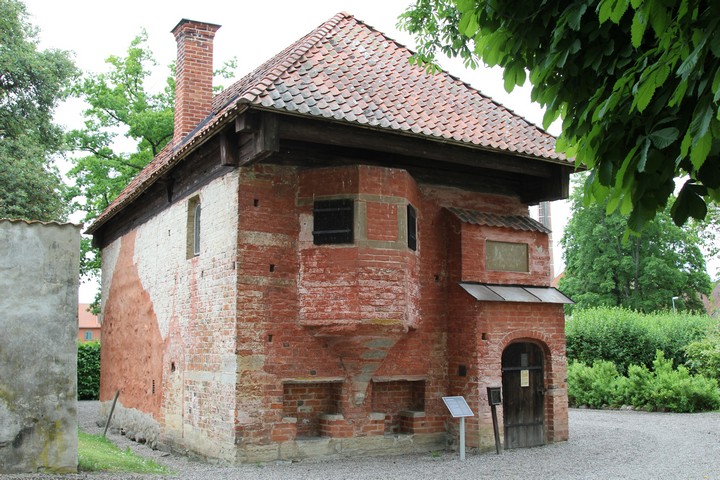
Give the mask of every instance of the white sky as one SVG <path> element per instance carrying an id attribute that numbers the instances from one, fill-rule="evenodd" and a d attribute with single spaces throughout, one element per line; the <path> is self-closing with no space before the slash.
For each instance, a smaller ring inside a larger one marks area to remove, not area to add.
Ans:
<path id="1" fill-rule="evenodd" d="M 58 48 L 73 51 L 76 63 L 84 72 L 98 72 L 108 70 L 104 61 L 111 54 L 124 55 L 131 40 L 144 28 L 148 34 L 150 47 L 161 69 L 151 88 L 160 90 L 164 85 L 167 65 L 176 58 L 176 43 L 170 31 L 183 18 L 223 25 L 215 36 L 214 46 L 215 67 L 235 55 L 238 61 L 238 78 L 247 73 L 339 12 L 345 11 L 413 50 L 414 42 L 408 34 L 396 30 L 397 17 L 411 4 L 411 0 L 274 0 L 269 2 L 240 0 L 232 2 L 224 0 L 126 0 L 119 2 L 105 2 L 93 0 L 25 0 L 31 23 L 40 29 L 41 48 Z M 466 70 L 459 61 L 440 61 L 443 68 L 535 124 L 541 125 L 543 111 L 529 100 L 529 88 L 516 88 L 512 95 L 504 92 L 501 69 Z M 81 105 L 76 102 L 62 106 L 58 111 L 57 122 L 70 128 L 82 127 Z M 555 202 L 552 207 L 552 226 L 556 246 L 562 233 L 569 212 L 564 202 Z M 91 301 L 96 287 L 84 285 L 80 291 L 81 302 Z M 561 254 L 557 246 L 554 252 L 556 273 L 563 270 Z M 558 134 L 560 129 L 553 127 L 550 132 Z"/>

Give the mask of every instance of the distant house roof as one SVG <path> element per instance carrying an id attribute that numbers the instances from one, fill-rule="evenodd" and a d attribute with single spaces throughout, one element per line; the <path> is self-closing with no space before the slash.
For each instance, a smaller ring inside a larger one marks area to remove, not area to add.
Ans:
<path id="1" fill-rule="evenodd" d="M 101 328 L 97 316 L 92 313 L 88 311 L 90 304 L 82 303 L 78 303 L 78 310 L 79 328 L 91 329 L 92 328 Z"/>
<path id="2" fill-rule="evenodd" d="M 433 75 L 422 67 L 408 63 L 413 52 L 348 14 L 339 13 L 213 98 L 212 114 L 177 145 L 168 145 L 126 188 L 96 220 L 87 232 L 93 232 L 183 158 L 184 154 L 244 110 L 250 107 L 361 126 L 369 128 L 437 139 L 444 142 L 477 147 L 572 166 L 563 155 L 554 151 L 555 138 L 445 71 Z"/>

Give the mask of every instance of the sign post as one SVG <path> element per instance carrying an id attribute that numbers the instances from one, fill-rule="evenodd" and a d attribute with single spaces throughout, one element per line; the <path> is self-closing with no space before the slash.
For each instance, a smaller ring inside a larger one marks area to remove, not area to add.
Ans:
<path id="1" fill-rule="evenodd" d="M 460 431 L 459 433 L 460 457 L 461 462 L 465 460 L 465 417 L 470 417 L 475 416 L 463 396 L 452 396 L 450 397 L 442 397 L 443 401 L 453 417 L 456 418 L 460 418 Z"/>
<path id="2" fill-rule="evenodd" d="M 493 426 L 494 436 L 496 448 L 496 452 L 499 456 L 500 452 L 500 448 L 499 431 L 496 407 L 502 404 L 501 387 L 487 387 L 488 402 L 491 407 Z"/>

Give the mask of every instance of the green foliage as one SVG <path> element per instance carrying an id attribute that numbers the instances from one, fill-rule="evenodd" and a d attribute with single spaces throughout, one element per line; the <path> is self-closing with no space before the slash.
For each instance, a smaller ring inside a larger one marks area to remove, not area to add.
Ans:
<path id="1" fill-rule="evenodd" d="M 67 175 L 75 182 L 68 195 L 75 208 L 86 212 L 85 222 L 90 223 L 113 201 L 134 177 L 161 151 L 172 138 L 174 125 L 174 99 L 175 91 L 174 64 L 169 67 L 163 90 L 159 92 L 151 92 L 146 82 L 157 64 L 147 44 L 147 33 L 143 30 L 130 44 L 124 56 L 110 55 L 106 61 L 110 70 L 106 73 L 88 74 L 74 87 L 74 93 L 90 105 L 85 111 L 85 128 L 71 131 L 66 138 L 73 149 L 84 155 L 74 159 L 74 166 Z M 92 247 L 90 239 L 82 238 L 80 274 L 98 278 L 100 270 L 100 256 L 98 250 Z M 215 75 L 225 79 L 232 77 L 236 64 L 235 58 L 225 62 Z M 122 137 L 129 139 L 132 146 L 127 153 L 118 147 L 118 139 Z"/>
<path id="2" fill-rule="evenodd" d="M 75 209 L 86 212 L 83 222 L 90 223 L 110 204 L 125 187 L 162 149 L 172 137 L 173 125 L 174 79 L 169 75 L 164 91 L 157 93 L 148 92 L 146 82 L 156 64 L 147 45 L 147 36 L 144 31 L 131 42 L 125 57 L 112 55 L 106 61 L 110 68 L 108 73 L 88 74 L 74 86 L 74 93 L 90 105 L 85 111 L 85 129 L 69 131 L 67 140 L 72 149 L 83 154 L 73 159 L 74 164 L 67 176 L 74 182 L 67 195 Z M 98 249 L 92 247 L 90 238 L 82 237 L 81 242 L 81 255 L 80 270 L 81 276 L 98 279 L 100 272 L 101 260 Z M 133 139 L 134 151 L 127 153 L 117 151 L 115 142 L 120 135 Z M 99 292 L 93 304 L 96 310 L 99 299 Z"/>
<path id="3" fill-rule="evenodd" d="M 156 63 L 147 45 L 147 34 L 143 32 L 131 41 L 125 57 L 112 55 L 106 61 L 110 68 L 109 73 L 89 74 L 75 86 L 75 93 L 90 105 L 85 111 L 85 129 L 71 131 L 67 138 L 75 150 L 83 152 L 87 155 L 74 160 L 75 164 L 68 175 L 76 182 L 71 195 L 84 198 L 84 203 L 75 206 L 87 212 L 86 221 L 90 221 L 100 214 L 130 181 L 172 138 L 173 122 L 174 80 L 168 76 L 165 91 L 154 94 L 148 92 L 145 83 Z M 127 154 L 115 151 L 115 142 L 119 133 L 132 139 L 136 150 Z"/>
<path id="4" fill-rule="evenodd" d="M 608 406 L 618 406 L 618 393 L 621 387 L 622 379 L 614 363 L 606 361 L 599 361 L 590 366 L 583 362 L 571 362 L 568 366 L 567 372 L 568 382 L 568 396 L 570 404 L 576 406 L 584 405 L 594 408 L 600 408 Z"/>
<path id="5" fill-rule="evenodd" d="M 666 207 L 675 189 L 674 178 L 688 177 L 671 207 L 671 218 L 679 225 L 691 218 L 704 218 L 708 202 L 720 200 L 720 3 L 695 0 L 578 0 L 571 2 L 560 0 L 503 2 L 496 0 L 418 0 L 400 17 L 399 26 L 413 34 L 419 42 L 417 60 L 432 62 L 438 52 L 463 58 L 471 67 L 479 61 L 504 68 L 505 87 L 510 90 L 528 77 L 533 87 L 532 99 L 546 108 L 544 126 L 562 117 L 562 131 L 556 148 L 591 170 L 585 186 L 586 197 L 627 215 L 629 228 L 638 231 Z"/>
<path id="6" fill-rule="evenodd" d="M 63 198 L 64 186 L 57 171 L 52 165 L 51 156 L 63 149 L 62 132 L 52 121 L 53 112 L 59 101 L 67 96 L 69 84 L 77 72 L 68 52 L 57 50 L 39 50 L 36 29 L 27 22 L 27 13 L 24 5 L 16 0 L 0 0 L 0 217 L 47 221 L 65 219 L 68 212 Z"/>
<path id="7" fill-rule="evenodd" d="M 100 435 L 91 435 L 79 429 L 78 434 L 78 467 L 80 471 L 125 472 L 155 474 L 171 474 L 167 467 L 157 464 L 154 460 L 144 458 L 135 454 L 128 448 L 124 451 L 120 450 L 116 445 L 106 438 Z"/>
<path id="8" fill-rule="evenodd" d="M 621 376 L 612 362 L 602 361 L 596 362 L 591 368 L 582 362 L 571 362 L 568 366 L 568 395 L 571 406 L 610 407 L 618 407 L 624 404 L 651 411 L 691 412 L 720 409 L 720 391 L 716 380 L 697 375 L 691 375 L 687 368 L 680 366 L 674 370 L 672 359 L 666 359 L 662 351 L 657 351 L 650 370 L 646 366 L 630 365 L 627 377 Z"/>
<path id="9" fill-rule="evenodd" d="M 687 358 L 686 365 L 691 371 L 709 378 L 713 378 L 720 381 L 720 328 L 714 332 L 699 340 L 689 343 L 685 348 L 685 354 Z"/>
<path id="10" fill-rule="evenodd" d="M 101 348 L 99 342 L 78 342 L 77 372 L 78 392 L 78 399 L 83 400 L 97 400 L 99 397 L 100 381 L 100 356 Z"/>
<path id="11" fill-rule="evenodd" d="M 567 359 L 592 365 L 598 361 L 609 361 L 615 364 L 620 373 L 626 373 L 631 364 L 651 366 L 657 350 L 661 350 L 678 365 L 686 363 L 685 347 L 692 342 L 703 338 L 710 327 L 717 324 L 716 320 L 706 315 L 693 315 L 685 313 L 675 315 L 670 312 L 658 312 L 651 314 L 643 314 L 620 308 L 602 307 L 574 311 L 572 317 L 566 321 Z"/>
<path id="12" fill-rule="evenodd" d="M 680 228 L 673 223 L 668 210 L 661 211 L 654 219 L 648 222 L 640 234 L 624 236 L 628 217 L 617 211 L 607 215 L 606 210 L 607 201 L 590 205 L 584 205 L 580 189 L 575 189 L 572 198 L 572 215 L 560 243 L 564 249 L 566 267 L 565 274 L 560 283 L 560 288 L 576 302 L 575 308 L 584 308 L 597 306 L 620 306 L 644 312 L 649 312 L 672 308 L 672 297 L 679 297 L 675 302 L 677 310 L 703 310 L 700 294 L 710 292 L 710 279 L 705 270 L 705 261 L 700 246 L 705 244 L 698 233 L 705 230 L 692 223 Z M 714 239 L 707 234 L 708 246 L 714 246 Z"/>
<path id="13" fill-rule="evenodd" d="M 49 152 L 43 150 L 39 145 L 33 143 L 27 135 L 12 139 L 1 139 L 0 144 L 0 218 L 48 221 L 66 221 L 68 208 L 63 196 L 66 189 L 57 170 L 49 161 Z"/>
<path id="14" fill-rule="evenodd" d="M 654 360 L 652 372 L 645 366 L 632 365 L 628 370 L 628 377 L 620 395 L 625 403 L 651 411 L 692 412 L 720 409 L 720 391 L 716 380 L 697 375 L 691 375 L 688 369 L 681 365 L 673 370 L 673 360 L 665 358 L 663 352 L 658 351 Z"/>

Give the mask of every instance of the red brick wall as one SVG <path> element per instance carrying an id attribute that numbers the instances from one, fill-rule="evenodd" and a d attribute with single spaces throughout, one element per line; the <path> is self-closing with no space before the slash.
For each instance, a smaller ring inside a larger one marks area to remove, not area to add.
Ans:
<path id="1" fill-rule="evenodd" d="M 320 436 L 320 415 L 325 414 L 338 414 L 341 394 L 341 383 L 302 383 L 300 384 L 285 384 L 283 388 L 283 416 L 297 418 L 296 436 L 301 437 Z"/>
<path id="2" fill-rule="evenodd" d="M 396 241 L 398 238 L 398 206 L 393 204 L 386 204 L 378 202 L 367 202 L 367 238 L 370 240 L 377 240 Z"/>
<path id="3" fill-rule="evenodd" d="M 100 401 L 112 400 L 116 391 L 120 391 L 119 400 L 124 407 L 137 409 L 150 414 L 157 419 L 159 417 L 162 398 L 163 366 L 163 342 L 157 323 L 152 303 L 139 278 L 137 268 L 133 260 L 136 232 L 132 231 L 123 238 L 113 274 L 112 286 L 104 307 L 104 321 L 102 325 L 102 332 Z"/>
<path id="4" fill-rule="evenodd" d="M 516 199 L 438 186 L 418 185 L 406 171 L 362 166 L 310 169 L 267 164 L 238 168 L 237 256 L 221 263 L 209 258 L 194 275 L 217 275 L 217 292 L 236 292 L 233 321 L 212 323 L 211 300 L 195 289 L 178 309 L 178 316 L 194 319 L 185 325 L 176 318 L 166 339 L 165 390 L 176 392 L 184 384 L 184 396 L 167 395 L 162 399 L 167 411 L 183 411 L 195 427 L 211 433 L 219 415 L 234 423 L 234 446 L 261 445 L 329 432 L 337 436 L 378 434 L 382 423 L 370 414 L 378 411 L 393 416 L 387 419 L 388 430 L 407 429 L 419 434 L 456 428 L 441 399 L 448 395 L 464 395 L 477 416 L 467 420 L 468 446 L 482 446 L 493 439 L 484 387 L 500 385 L 501 352 L 511 342 L 526 339 L 540 343 L 546 353 L 546 386 L 558 393 L 547 397 L 546 415 L 549 439 L 559 440 L 567 437 L 562 306 L 478 302 L 456 284 L 462 280 L 545 284 L 547 239 L 545 235 L 507 232 L 464 225 L 443 207 L 452 206 L 495 213 L 526 214 L 528 209 Z M 314 245 L 312 239 L 312 205 L 315 198 L 352 197 L 356 206 L 356 242 L 351 245 Z M 485 275 L 479 265 L 481 260 L 469 257 L 488 238 L 530 242 L 532 271 L 520 277 L 506 274 Z M 214 385 L 204 383 L 204 375 L 217 371 L 223 360 L 216 339 L 227 335 L 235 340 L 224 354 L 234 357 L 234 413 L 219 409 L 227 405 L 214 398 Z M 408 201 L 417 209 L 417 251 L 407 249 L 403 221 Z M 399 410 L 422 408 L 425 414 L 403 420 L 396 416 Z M 339 413 L 343 417 L 319 419 L 322 413 Z M 171 359 L 177 359 L 177 372 L 170 372 Z M 466 376 L 459 376 L 459 365 L 465 365 Z M 198 371 L 196 377 L 183 379 L 182 375 Z"/>
<path id="5" fill-rule="evenodd" d="M 173 32 L 177 42 L 175 114 L 174 142 L 182 139 L 189 133 L 211 112 L 213 68 L 213 37 L 220 26 L 192 21 L 187 21 L 177 25 Z"/>
<path id="6" fill-rule="evenodd" d="M 398 433 L 402 431 L 401 424 L 400 412 L 404 410 L 419 411 L 424 411 L 425 397 L 425 381 L 401 381 L 375 382 L 372 383 L 372 412 L 385 413 L 385 431 L 389 433 Z"/>
<path id="7" fill-rule="evenodd" d="M 336 329 L 352 330 L 371 321 L 401 330 L 406 330 L 417 322 L 416 298 L 418 294 L 417 275 L 418 253 L 407 248 L 406 227 L 399 223 L 398 216 L 402 208 L 403 216 L 408 202 L 418 201 L 417 188 L 406 172 L 375 167 L 354 166 L 302 171 L 300 175 L 298 200 L 301 229 L 299 243 L 300 265 L 299 285 L 300 295 L 300 323 L 309 327 L 331 326 Z M 355 243 L 314 246 L 312 235 L 312 201 L 323 196 L 352 198 L 355 202 Z"/>
<path id="8" fill-rule="evenodd" d="M 462 264 L 460 277 L 463 281 L 467 281 L 496 284 L 513 284 L 547 286 L 551 280 L 551 261 L 548 235 L 540 232 L 518 231 L 505 228 L 498 228 L 468 224 L 460 224 L 462 248 L 461 254 Z M 528 272 L 493 271 L 486 269 L 486 244 L 487 240 L 502 242 L 519 243 L 528 244 Z M 456 218 L 455 223 L 460 223 Z"/>

